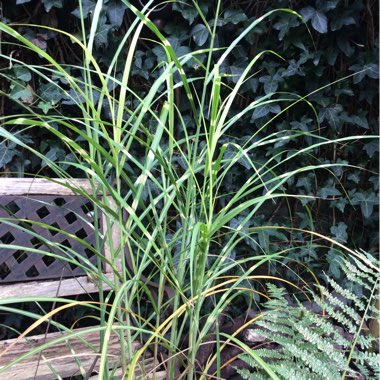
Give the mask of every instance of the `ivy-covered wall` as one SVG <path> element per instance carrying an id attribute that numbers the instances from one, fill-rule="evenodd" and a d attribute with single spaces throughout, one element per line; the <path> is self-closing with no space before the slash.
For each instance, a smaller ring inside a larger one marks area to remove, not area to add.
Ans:
<path id="1" fill-rule="evenodd" d="M 278 12 L 246 36 L 222 70 L 230 75 L 229 80 L 235 82 L 252 57 L 262 50 L 273 50 L 284 58 L 268 53 L 257 64 L 255 74 L 243 87 L 235 111 L 258 97 L 275 91 L 304 95 L 314 92 L 309 98 L 315 109 L 302 102 L 290 109 L 270 123 L 261 133 L 277 131 L 286 135 L 292 130 L 316 131 L 327 138 L 378 133 L 378 62 L 377 0 L 246 1 L 224 0 L 222 4 L 222 14 L 218 21 L 217 47 L 226 47 L 252 21 L 271 9 L 289 7 L 302 15 L 307 24 L 287 13 Z M 290 224 L 303 228 L 314 228 L 352 247 L 376 251 L 378 238 L 378 142 L 365 140 L 347 144 L 329 145 L 314 152 L 322 163 L 347 162 L 358 168 L 334 169 L 334 176 L 322 171 L 300 175 L 287 184 L 286 192 L 316 196 L 316 200 L 304 201 L 306 207 L 301 207 L 299 202 L 281 203 L 268 208 L 266 213 L 252 220 L 252 227 L 261 223 Z M 32 25 L 46 25 L 80 35 L 78 0 L 8 0 L 2 2 L 2 20 L 8 23 L 28 24 L 17 26 L 19 32 L 55 57 L 59 62 L 81 66 L 82 57 L 68 37 Z M 4 57 L 10 56 L 31 61 L 27 51 L 10 46 L 3 35 L 1 53 L 0 90 L 8 96 L 1 96 L 0 111 L 3 115 L 19 112 L 24 104 L 46 114 L 58 111 L 76 117 L 76 111 L 72 104 L 58 88 L 35 77 L 32 72 L 7 61 Z M 208 46 L 209 33 L 192 0 L 182 0 L 163 6 L 151 14 L 151 18 L 170 42 L 178 55 Z M 134 18 L 122 0 L 104 0 L 104 7 L 95 41 L 97 60 L 105 68 L 125 31 Z M 154 37 L 146 29 L 135 53 L 132 84 L 137 91 L 144 92 L 159 73 L 159 65 L 165 58 L 162 48 L 150 40 Z M 3 141 L 0 145 L 0 169 L 3 175 L 26 175 L 30 173 L 50 174 L 42 162 L 10 144 Z M 258 108 L 249 115 L 244 116 L 231 132 L 229 140 L 243 142 L 285 106 L 281 101 Z M 20 133 L 26 143 L 32 144 L 51 159 L 57 162 L 71 160 L 71 155 L 51 135 L 25 131 Z M 325 259 L 321 260 L 314 247 L 294 250 L 294 255 L 316 268 L 328 268 L 335 277 L 340 277 L 334 250 L 325 249 Z M 253 161 L 260 163 L 264 157 L 288 154 L 313 142 L 306 137 L 301 141 L 284 140 L 283 145 L 265 145 L 250 153 Z M 265 233 L 259 236 L 261 247 L 268 252 L 304 239 L 302 232 L 291 236 Z M 253 169 L 242 160 L 230 173 L 223 184 L 227 193 L 238 189 Z M 214 1 L 198 0 L 198 4 L 210 26 L 215 24 Z M 191 61 L 187 62 L 189 75 L 202 75 L 200 64 L 206 56 L 199 55 L 200 62 Z M 82 0 L 88 28 L 96 0 Z M 241 245 L 238 254 L 250 250 L 258 251 L 258 247 L 248 240 Z M 186 105 L 181 103 L 181 90 L 177 89 L 177 105 L 186 116 Z M 305 162 L 287 162 L 287 169 L 311 163 L 305 155 Z M 368 70 L 333 84 L 338 80 L 366 68 Z M 173 165 L 183 166 L 182 161 L 174 156 Z M 133 0 L 133 4 L 139 8 L 145 0 Z M 32 64 L 46 64 L 34 56 Z M 80 77 L 80 69 L 67 68 Z M 188 116 L 187 125 L 189 130 L 193 128 L 192 121 Z M 120 73 L 124 62 L 119 62 Z M 4 79 L 4 74 L 13 79 Z"/>

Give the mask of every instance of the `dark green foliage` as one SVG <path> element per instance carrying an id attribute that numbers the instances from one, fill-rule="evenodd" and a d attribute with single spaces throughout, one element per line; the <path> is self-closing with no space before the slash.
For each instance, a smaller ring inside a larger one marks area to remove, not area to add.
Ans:
<path id="1" fill-rule="evenodd" d="M 222 50 L 215 53 L 215 59 L 255 19 L 274 7 L 289 7 L 303 15 L 305 22 L 287 13 L 281 12 L 274 14 L 269 22 L 263 22 L 244 37 L 221 71 L 228 75 L 230 83 L 236 83 L 243 69 L 259 51 L 274 50 L 284 58 L 268 53 L 254 67 L 255 74 L 242 87 L 239 102 L 234 103 L 234 113 L 249 104 L 259 96 L 279 92 L 276 97 L 284 100 L 266 104 L 242 116 L 240 120 L 229 132 L 229 139 L 220 143 L 242 143 L 256 133 L 258 138 L 276 132 L 288 137 L 299 131 L 308 132 L 317 131 L 321 136 L 332 139 L 350 135 L 377 134 L 377 91 L 378 81 L 376 13 L 375 1 L 326 1 L 290 2 L 283 0 L 274 2 L 230 1 L 223 1 L 222 13 L 217 25 L 217 37 L 213 44 Z M 343 145 L 337 144 L 315 149 L 312 155 L 305 155 L 303 159 L 285 161 L 275 174 L 316 163 L 348 163 L 356 168 L 335 168 L 332 172 L 305 173 L 289 180 L 283 190 L 289 193 L 317 197 L 291 200 L 270 206 L 252 221 L 252 227 L 262 224 L 287 225 L 316 230 L 353 247 L 361 247 L 372 252 L 377 250 L 378 189 L 376 173 L 378 166 L 378 142 L 366 140 Z M 78 116 L 75 106 L 65 93 L 68 87 L 61 78 L 53 77 L 46 67 L 46 80 L 37 77 L 29 70 L 3 59 L 1 66 L 1 91 L 17 103 L 3 98 L 0 111 L 6 114 L 13 114 L 22 110 L 31 113 L 35 110 L 48 114 L 62 113 L 73 118 Z M 215 20 L 213 1 L 197 0 L 198 9 L 191 0 L 172 3 L 149 15 L 180 56 L 197 49 L 207 47 L 210 41 L 209 28 L 214 28 Z M 80 31 L 79 19 L 80 9 L 76 0 L 12 0 L 3 9 L 4 19 L 9 22 L 20 22 L 60 28 L 74 34 Z M 122 0 L 105 0 L 95 40 L 95 56 L 104 70 L 134 17 Z M 67 66 L 80 82 L 83 74 L 76 65 L 81 65 L 82 56 L 68 38 L 45 28 L 20 26 L 19 32 Z M 159 75 L 164 51 L 148 30 L 144 28 L 134 61 L 132 84 L 137 92 L 145 93 L 149 88 L 151 81 Z M 23 175 L 30 173 L 50 174 L 44 163 L 10 144 L 2 143 L 0 147 L 0 170 L 11 175 Z M 14 129 L 23 140 L 29 142 L 64 168 L 72 158 L 66 147 L 48 132 Z M 275 144 L 265 144 L 249 152 L 249 159 L 256 164 L 271 156 L 278 161 L 315 142 L 306 136 L 302 139 L 289 138 Z M 256 245 L 251 238 L 242 241 L 239 253 L 253 248 L 258 253 L 261 246 L 267 252 L 285 249 L 292 241 L 303 246 L 311 238 L 300 232 L 290 236 L 262 232 L 257 236 Z M 296 258 L 315 269 L 323 268 L 338 279 L 342 274 L 335 266 L 334 253 L 327 247 L 314 254 L 312 248 L 293 251 Z M 240 188 L 252 173 L 253 168 L 241 160 L 226 177 L 220 191 L 228 194 Z M 5 37 L 1 54 L 38 65 L 42 60 L 22 49 L 13 52 Z M 185 92 L 178 87 L 176 104 L 184 118 L 189 134 L 193 127 L 191 112 L 186 109 L 186 102 L 180 102 Z M 310 97 L 316 113 L 305 103 L 300 102 L 280 116 L 276 117 L 288 104 L 287 100 L 319 90 Z M 187 66 L 194 77 L 201 75 L 206 55 L 199 54 L 198 61 L 188 60 Z M 89 29 L 96 0 L 82 0 L 82 11 Z M 175 134 L 178 139 L 183 133 L 182 126 L 179 120 Z M 121 75 L 124 62 L 120 60 L 115 76 Z M 183 164 L 175 154 L 172 163 L 180 168 Z M 353 73 L 357 74 L 336 84 L 329 84 Z M 133 4 L 141 8 L 141 1 L 135 0 Z M 225 200 L 221 199 L 218 207 L 223 207 Z M 135 156 L 140 157 L 142 153 L 136 149 Z"/>
<path id="2" fill-rule="evenodd" d="M 380 321 L 379 311 L 374 302 L 379 301 L 380 278 L 376 260 L 369 255 L 360 252 L 358 259 L 344 260 L 340 266 L 344 275 L 351 280 L 351 287 L 340 285 L 327 276 L 327 286 L 320 286 L 319 293 L 313 294 L 314 303 L 308 302 L 294 304 L 285 299 L 286 291 L 273 285 L 267 285 L 271 300 L 267 302 L 262 310 L 264 316 L 256 322 L 258 326 L 255 333 L 266 339 L 266 343 L 255 351 L 266 361 L 281 379 L 327 379 L 356 378 L 377 379 L 380 373 L 380 355 L 375 351 L 377 338 L 368 331 L 368 325 L 374 320 Z M 252 358 L 245 354 L 240 358 L 252 366 L 251 370 L 244 369 L 238 370 L 244 379 L 266 379 L 265 374 Z"/>

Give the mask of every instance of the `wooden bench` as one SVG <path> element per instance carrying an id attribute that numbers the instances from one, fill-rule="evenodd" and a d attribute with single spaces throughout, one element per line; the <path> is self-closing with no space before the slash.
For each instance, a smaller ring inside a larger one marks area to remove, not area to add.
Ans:
<path id="1" fill-rule="evenodd" d="M 37 297 L 41 296 L 58 297 L 73 296 L 98 292 L 98 285 L 89 278 L 81 268 L 73 266 L 63 260 L 18 248 L 22 246 L 59 254 L 57 247 L 68 247 L 74 252 L 78 253 L 78 261 L 83 256 L 83 262 L 96 262 L 96 256 L 82 245 L 59 230 L 74 235 L 92 245 L 95 244 L 94 227 L 94 207 L 92 201 L 80 195 L 84 193 L 93 194 L 94 190 L 87 179 L 57 180 L 0 178 L 0 242 L 3 246 L 0 250 L 0 304 L 9 298 L 18 297 Z M 0 380 L 1 379 L 27 380 L 32 379 L 44 380 L 57 378 L 57 373 L 62 379 L 80 375 L 90 378 L 91 373 L 96 373 L 99 362 L 97 358 L 100 348 L 99 333 L 84 334 L 83 338 L 91 344 L 92 348 L 79 339 L 64 341 L 12 366 L 8 369 L 1 369 L 13 360 L 33 348 L 62 336 L 62 332 L 47 333 L 43 334 L 0 341 Z M 109 342 L 110 365 L 117 364 L 120 356 L 120 338 L 114 333 Z M 112 243 L 116 247 L 120 244 L 119 231 L 116 225 L 111 227 Z M 107 232 L 105 217 L 100 213 L 99 224 L 104 236 Z M 110 265 L 103 265 L 103 273 L 112 281 L 113 275 Z M 110 246 L 101 242 L 104 255 L 110 259 Z M 6 220 L 22 226 L 25 231 L 12 227 Z M 39 240 L 32 232 L 43 236 L 46 240 Z M 112 205 L 112 199 L 106 195 L 108 204 Z M 17 219 L 34 221 L 31 223 L 21 222 Z M 108 290 L 109 286 L 103 283 L 103 289 Z M 48 225 L 53 228 L 44 228 L 43 224 Z M 24 330 L 29 326 L 22 326 L 20 330 Z M 45 244 L 49 240 L 54 244 Z"/>
<path id="2" fill-rule="evenodd" d="M 30 226 L 39 234 L 50 241 L 68 246 L 88 259 L 93 261 L 97 258 L 89 252 L 79 243 L 69 239 L 64 234 L 38 226 L 36 223 L 43 223 L 64 231 L 93 244 L 95 240 L 91 217 L 93 206 L 90 200 L 80 196 L 75 189 L 91 194 L 93 190 L 89 181 L 85 179 L 73 179 L 66 182 L 70 187 L 62 185 L 59 180 L 50 181 L 43 179 L 30 179 L 0 178 L 0 217 L 8 217 L 13 215 L 16 219 L 28 219 L 35 223 Z M 0 300 L 5 298 L 29 295 L 34 296 L 63 296 L 97 292 L 98 288 L 85 274 L 80 268 L 72 268 L 63 261 L 53 260 L 51 256 L 44 256 L 15 250 L 6 250 L 2 249 L 0 259 Z M 0 226 L 0 242 L 4 244 L 12 244 L 49 251 L 51 248 L 28 233 L 24 233 L 3 223 Z M 118 238 L 119 234 L 116 224 L 112 230 L 114 248 L 120 243 Z M 113 276 L 109 266 L 105 265 L 104 272 L 111 280 Z M 110 246 L 104 245 L 104 256 L 110 259 Z M 105 226 L 105 218 L 101 216 L 100 224 Z M 111 197 L 107 203 L 112 204 Z"/>

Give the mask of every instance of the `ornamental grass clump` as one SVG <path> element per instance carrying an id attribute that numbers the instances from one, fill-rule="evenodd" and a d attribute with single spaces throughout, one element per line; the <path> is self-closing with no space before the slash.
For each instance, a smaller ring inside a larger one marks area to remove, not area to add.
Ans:
<path id="1" fill-rule="evenodd" d="M 222 68 L 242 38 L 276 12 L 285 12 L 295 18 L 301 17 L 288 9 L 272 10 L 253 22 L 226 48 L 214 48 L 222 2 L 216 3 L 214 24 L 206 26 L 210 42 L 207 48 L 177 56 L 171 44 L 149 18 L 150 1 L 141 12 L 128 2 L 124 2 L 135 16 L 107 68 L 100 65 L 93 55 L 94 41 L 102 14 L 102 1 L 98 0 L 93 13 L 90 31 L 86 33 L 84 11 L 80 2 L 82 37 L 49 27 L 44 27 L 49 31 L 67 36 L 83 56 L 82 67 L 64 65 L 6 24 L 0 22 L 0 29 L 11 43 L 23 47 L 31 56 L 38 55 L 45 63 L 33 66 L 13 56 L 5 57 L 11 65 L 18 65 L 42 82 L 48 83 L 64 94 L 65 102 L 76 107 L 76 116 L 66 117 L 63 106 L 45 114 L 31 104 L 19 101 L 23 113 L 1 117 L 0 134 L 4 140 L 15 144 L 41 159 L 53 177 L 71 179 L 73 175 L 91 180 L 93 193 L 85 193 L 80 189 L 73 190 L 87 197 L 105 217 L 107 226 L 118 225 L 121 243 L 114 243 L 112 233 L 103 235 L 100 226 L 94 226 L 98 241 L 94 250 L 100 264 L 96 267 L 90 265 L 82 267 L 99 285 L 99 302 L 79 303 L 96 316 L 97 325 L 87 331 L 100 331 L 101 344 L 99 379 L 112 379 L 112 370 L 108 362 L 108 339 L 112 331 L 118 334 L 122 353 L 119 365 L 123 368 L 124 378 L 132 379 L 136 368 L 149 355 L 155 359 L 151 372 L 164 369 L 172 380 L 181 374 L 189 380 L 210 375 L 220 377 L 223 367 L 221 356 L 226 346 L 235 344 L 270 378 L 279 379 L 271 364 L 232 334 L 229 339 L 223 331 L 222 320 L 236 304 L 247 317 L 242 328 L 251 324 L 263 314 L 251 315 L 248 311 L 257 302 L 268 298 L 260 284 L 268 282 L 280 283 L 308 297 L 308 284 L 295 274 L 296 282 L 270 272 L 271 265 L 285 265 L 283 260 L 295 247 L 289 237 L 294 231 L 310 237 L 308 243 L 311 247 L 317 237 L 319 245 L 334 246 L 343 256 L 359 256 L 356 252 L 329 238 L 295 225 L 252 224 L 262 208 L 276 208 L 278 201 L 292 199 L 306 204 L 312 196 L 286 193 L 286 183 L 297 174 L 323 170 L 334 176 L 332 169 L 349 165 L 345 163 L 322 163 L 313 155 L 316 149 L 332 144 L 347 144 L 369 136 L 349 136 L 332 140 L 323 136 L 313 106 L 307 98 L 312 94 L 271 93 L 258 97 L 238 113 L 231 112 L 232 106 L 238 101 L 240 88 L 255 74 L 255 64 L 269 54 L 282 58 L 274 51 L 262 51 L 255 56 L 231 85 Z M 167 58 L 156 70 L 160 73 L 145 92 L 138 92 L 130 83 L 136 49 L 144 29 L 149 29 L 155 36 L 154 43 L 161 47 Z M 78 306 L 76 299 L 41 298 L 35 299 L 12 299 L 2 303 L 0 310 L 22 314 L 35 319 L 34 328 L 57 316 L 63 309 Z M 20 129 L 24 130 L 45 130 L 64 144 L 72 159 L 58 163 L 20 139 Z M 301 102 L 307 105 L 311 116 L 315 118 L 315 133 L 290 128 L 286 134 L 270 130 L 270 122 Z M 252 123 L 252 135 L 240 144 L 228 140 L 229 133 L 244 115 L 274 104 L 282 104 L 282 110 L 267 123 L 259 127 Z M 251 158 L 251 152 L 267 145 L 280 146 L 286 140 L 298 141 L 307 138 L 310 144 L 300 149 L 285 149 L 258 162 Z M 243 163 L 252 175 L 238 190 L 227 193 L 220 189 L 236 165 Z M 59 302 L 63 305 L 43 315 L 20 310 L 16 305 L 20 302 Z M 269 251 L 260 243 L 263 230 L 289 243 L 283 250 Z M 179 88 L 196 127 L 188 129 L 187 120 L 178 107 L 176 93 Z M 105 258 L 101 248 L 106 242 L 112 249 L 109 263 L 114 273 L 112 281 L 101 270 Z M 309 165 L 287 171 L 287 163 L 305 155 L 310 156 Z M 254 254 L 237 255 L 241 241 L 248 241 L 258 249 Z M 53 323 L 66 334 L 60 340 L 80 336 L 84 332 L 73 332 L 58 322 Z M 55 344 L 57 340 L 31 350 L 17 360 L 23 359 Z M 189 61 L 197 65 L 196 75 L 188 76 Z M 75 254 L 67 254 L 65 261 L 76 263 Z M 122 76 L 114 75 L 123 61 Z M 212 347 L 207 355 L 202 354 L 204 347 Z M 141 345 L 137 352 L 133 344 L 136 340 Z M 104 283 L 112 288 L 103 292 Z M 98 199 L 97 194 L 108 195 Z"/>

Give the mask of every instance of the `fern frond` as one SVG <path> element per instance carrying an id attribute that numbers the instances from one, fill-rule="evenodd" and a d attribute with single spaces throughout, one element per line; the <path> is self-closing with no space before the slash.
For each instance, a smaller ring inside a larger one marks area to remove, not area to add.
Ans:
<path id="1" fill-rule="evenodd" d="M 346 363 L 345 357 L 342 353 L 337 350 L 336 345 L 326 339 L 322 339 L 320 334 L 317 333 L 311 328 L 309 326 L 305 327 L 301 325 L 297 325 L 299 326 L 295 326 L 298 332 L 302 335 L 304 339 L 316 347 L 322 352 L 327 355 L 329 355 L 330 359 L 334 361 L 340 368 L 344 368 Z"/>
<path id="2" fill-rule="evenodd" d="M 344 289 L 332 279 L 327 276 L 326 275 L 326 280 L 330 287 L 334 289 L 338 294 L 342 295 L 345 299 L 350 301 L 353 302 L 356 307 L 357 308 L 361 311 L 363 311 L 364 310 L 366 306 L 359 297 L 352 292 L 348 289 Z"/>
<path id="3" fill-rule="evenodd" d="M 270 342 L 270 347 L 256 349 L 258 353 L 279 377 L 290 380 L 329 379 L 333 380 L 363 377 L 367 379 L 377 379 L 380 374 L 380 355 L 372 350 L 377 337 L 371 336 L 366 327 L 372 319 L 379 320 L 379 310 L 374 301 L 379 300 L 380 274 L 375 258 L 365 252 L 357 252 L 357 256 L 349 260 L 342 260 L 341 267 L 347 281 L 351 281 L 350 286 L 346 288 L 327 276 L 325 285 L 317 287 L 323 295 L 323 300 L 318 294 L 312 294 L 315 305 L 325 312 L 322 316 L 307 308 L 298 301 L 295 305 L 289 303 L 286 298 L 286 290 L 268 283 L 268 293 L 271 299 L 264 304 L 264 316 L 256 322 L 258 333 Z M 266 375 L 250 355 L 241 355 L 241 359 L 252 367 L 252 372 L 245 370 L 238 371 L 244 379 L 268 379 Z"/>
<path id="4" fill-rule="evenodd" d="M 328 336 L 337 346 L 342 346 L 347 347 L 351 342 L 343 336 L 341 332 L 328 320 L 322 316 L 311 312 L 302 306 L 299 306 L 304 312 L 305 317 L 310 325 L 320 329 L 322 335 Z"/>
<path id="5" fill-rule="evenodd" d="M 277 372 L 281 377 L 281 378 L 288 379 L 299 379 L 318 380 L 320 379 L 319 375 L 316 375 L 311 372 L 306 373 L 305 369 L 301 370 L 300 369 L 298 364 L 296 363 L 289 363 L 285 364 L 283 363 L 280 365 L 275 365 L 274 367 L 276 368 Z"/>

